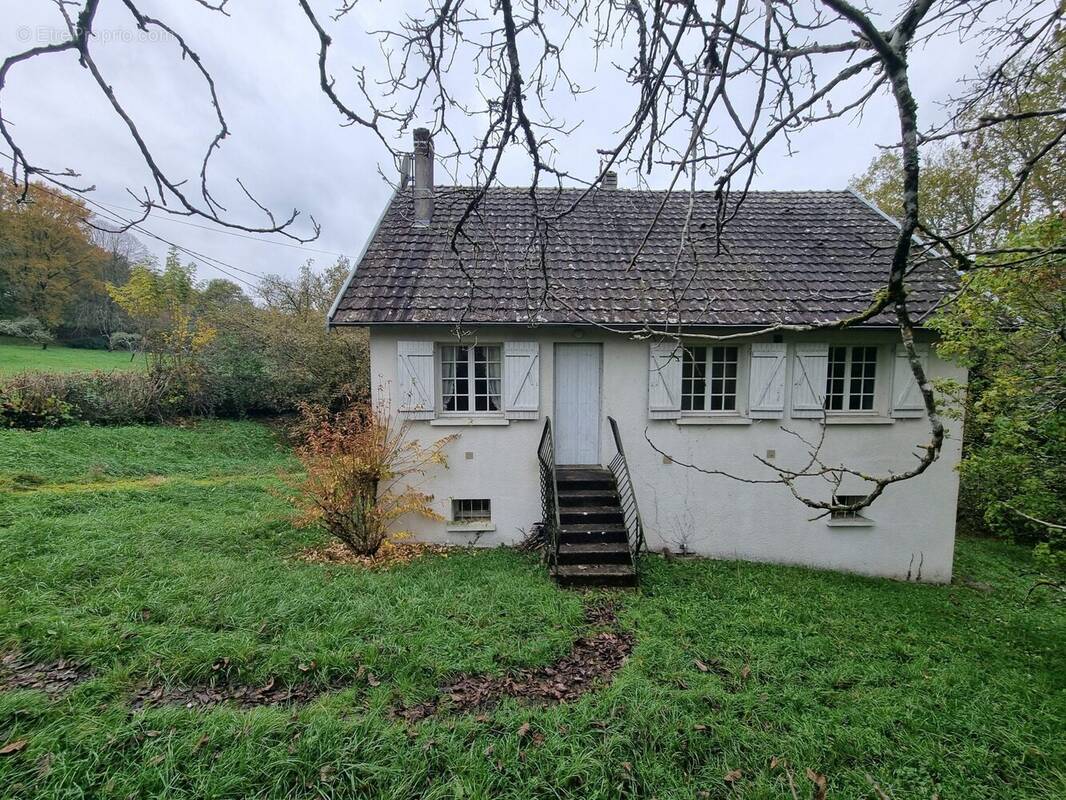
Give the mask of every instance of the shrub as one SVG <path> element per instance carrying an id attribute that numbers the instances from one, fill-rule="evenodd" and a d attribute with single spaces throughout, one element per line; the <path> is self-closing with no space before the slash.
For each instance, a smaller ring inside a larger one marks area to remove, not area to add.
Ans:
<path id="1" fill-rule="evenodd" d="M 17 397 L 22 405 L 33 408 L 43 407 L 53 399 L 62 404 L 66 411 L 61 420 L 68 422 L 79 420 L 96 424 L 126 424 L 146 422 L 158 422 L 171 417 L 194 415 L 202 404 L 202 398 L 189 394 L 186 377 L 165 370 L 151 372 L 23 373 L 8 379 L 0 389 L 0 396 Z"/>
<path id="2" fill-rule="evenodd" d="M 0 320 L 0 334 L 17 338 L 27 339 L 42 346 L 45 350 L 49 343 L 53 342 L 55 338 L 52 332 L 35 317 L 26 316 L 20 318 L 8 320 Z"/>
<path id="3" fill-rule="evenodd" d="M 414 513 L 435 519 L 441 519 L 430 507 L 432 496 L 420 491 L 410 483 L 409 478 L 423 475 L 434 466 L 447 467 L 444 446 L 457 439 L 455 435 L 442 438 L 426 449 L 408 437 L 410 423 L 392 418 L 387 407 L 354 404 L 336 413 L 330 413 L 321 407 L 302 404 L 301 409 L 300 443 L 295 451 L 305 470 L 305 477 L 291 485 L 295 490 L 291 498 L 298 511 L 296 522 L 301 526 L 320 524 L 357 555 L 374 555 L 386 539 L 391 523 L 405 514 Z"/>
<path id="4" fill-rule="evenodd" d="M 34 392 L 25 392 L 18 389 L 5 387 L 0 393 L 0 427 L 32 430 L 49 427 L 59 427 L 74 420 L 71 410 L 71 405 L 53 395 L 41 394 Z"/>

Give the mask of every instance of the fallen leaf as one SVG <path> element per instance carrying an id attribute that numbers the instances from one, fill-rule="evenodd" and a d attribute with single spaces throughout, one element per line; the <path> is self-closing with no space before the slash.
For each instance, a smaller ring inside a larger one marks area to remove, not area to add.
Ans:
<path id="1" fill-rule="evenodd" d="M 209 740 L 209 735 L 203 734 L 196 742 L 192 748 L 193 752 L 196 752 L 204 746 Z"/>
<path id="2" fill-rule="evenodd" d="M 741 671 L 740 675 L 742 680 L 747 680 L 751 673 L 750 665 L 745 664 Z"/>
<path id="3" fill-rule="evenodd" d="M 159 736 L 161 732 L 157 730 L 150 730 L 145 733 L 145 735 L 150 738 L 154 738 Z"/>
<path id="4" fill-rule="evenodd" d="M 264 685 L 260 691 L 264 692 L 268 692 L 272 690 L 275 684 L 275 677 L 271 676 L 265 686 Z"/>
<path id="5" fill-rule="evenodd" d="M 811 769 L 807 768 L 805 772 L 808 779 L 815 785 L 814 800 L 825 800 L 827 793 L 827 780 L 826 776 Z"/>
<path id="6" fill-rule="evenodd" d="M 770 760 L 770 764 L 769 765 L 771 770 L 777 769 L 781 762 L 777 756 L 772 756 Z"/>
<path id="7" fill-rule="evenodd" d="M 707 726 L 703 724 L 695 724 L 692 728 L 696 731 L 705 731 L 707 728 Z"/>
<path id="8" fill-rule="evenodd" d="M 710 667 L 705 663 L 699 659 L 695 659 L 694 664 L 700 671 L 705 673 L 710 671 Z"/>
<path id="9" fill-rule="evenodd" d="M 531 727 L 529 722 L 524 722 L 519 728 L 517 732 L 518 737 L 522 738 L 526 737 L 529 733 Z"/>
<path id="10" fill-rule="evenodd" d="M 367 676 L 367 682 L 370 687 L 376 687 L 380 685 L 380 681 L 371 673 Z"/>
<path id="11" fill-rule="evenodd" d="M 0 747 L 0 755 L 6 755 L 16 753 L 24 749 L 28 745 L 28 740 L 24 738 L 24 739 L 13 740 Z"/>
<path id="12" fill-rule="evenodd" d="M 742 770 L 738 769 L 734 769 L 724 775 L 723 780 L 727 783 L 732 784 L 740 780 L 743 775 Z"/>

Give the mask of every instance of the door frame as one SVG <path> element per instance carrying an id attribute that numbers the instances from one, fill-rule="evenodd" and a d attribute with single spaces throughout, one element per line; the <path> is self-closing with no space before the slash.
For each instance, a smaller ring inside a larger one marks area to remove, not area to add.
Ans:
<path id="1" fill-rule="evenodd" d="M 553 388 L 552 392 L 553 412 L 555 419 L 554 431 L 558 434 L 560 419 L 558 397 L 559 380 L 558 365 L 559 361 L 558 356 L 560 347 L 574 346 L 595 347 L 598 354 L 597 364 L 598 380 L 598 389 L 596 397 L 596 405 L 597 411 L 595 429 L 595 460 L 589 464 L 599 464 L 602 444 L 603 404 L 604 382 L 604 346 L 602 342 L 594 341 L 569 341 L 567 342 L 555 342 L 553 349 L 553 363 L 552 374 Z M 555 451 L 559 451 L 558 442 L 555 442 Z M 560 466 L 567 466 L 560 462 Z"/>

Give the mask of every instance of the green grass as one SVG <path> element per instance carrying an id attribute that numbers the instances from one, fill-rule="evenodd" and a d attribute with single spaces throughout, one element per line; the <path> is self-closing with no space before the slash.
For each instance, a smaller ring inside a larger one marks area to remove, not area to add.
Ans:
<path id="1" fill-rule="evenodd" d="M 0 651 L 18 649 L 42 659 L 64 656 L 91 663 L 95 676 L 58 701 L 30 691 L 0 693 L 0 743 L 27 738 L 24 751 L 0 757 L 0 798 L 248 797 L 483 798 L 791 798 L 783 772 L 769 767 L 772 756 L 792 764 L 800 798 L 812 796 L 805 768 L 827 774 L 831 798 L 873 798 L 867 774 L 895 798 L 1066 797 L 1064 722 L 1066 718 L 1066 617 L 1060 597 L 1041 590 L 1026 600 L 1035 569 L 1025 548 L 973 539 L 958 542 L 957 572 L 992 588 L 920 586 L 774 566 L 649 558 L 641 592 L 620 595 L 622 623 L 636 634 L 637 648 L 612 685 L 568 705 L 531 709 L 508 700 L 487 716 L 439 716 L 411 728 L 389 715 L 393 704 L 427 699 L 450 674 L 549 663 L 581 632 L 581 596 L 555 589 L 536 560 L 508 550 L 464 552 L 381 573 L 308 564 L 290 558 L 318 536 L 289 526 L 273 473 L 295 467 L 267 430 L 253 423 L 212 423 L 190 428 L 77 428 L 29 434 L 0 433 L 0 470 L 9 488 L 0 501 Z M 292 709 L 129 709 L 127 692 L 146 681 L 208 681 L 223 657 L 230 678 L 249 681 L 353 678 L 350 687 Z M 726 672 L 697 670 L 695 660 L 720 662 Z M 743 774 L 731 789 L 722 776 L 736 768 Z M 524 722 L 545 739 L 517 734 Z"/>
<path id="2" fill-rule="evenodd" d="M 139 370 L 144 368 L 143 359 L 131 360 L 129 353 L 66 347 L 52 343 L 46 350 L 35 344 L 6 337 L 0 337 L 0 377 L 23 372 L 68 372 L 102 370 Z"/>

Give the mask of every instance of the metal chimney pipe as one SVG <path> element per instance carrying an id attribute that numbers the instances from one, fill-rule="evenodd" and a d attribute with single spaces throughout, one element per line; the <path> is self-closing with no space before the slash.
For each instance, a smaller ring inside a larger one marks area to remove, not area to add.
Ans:
<path id="1" fill-rule="evenodd" d="M 414 183 L 413 187 L 414 215 L 415 224 L 428 225 L 432 220 L 434 209 L 434 179 L 433 175 L 434 161 L 433 145 L 430 131 L 426 128 L 416 128 L 413 133 L 414 145 Z"/>

